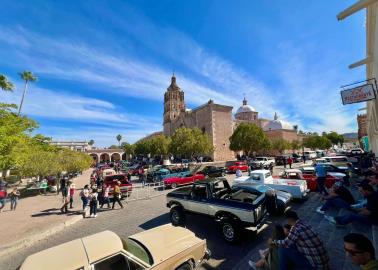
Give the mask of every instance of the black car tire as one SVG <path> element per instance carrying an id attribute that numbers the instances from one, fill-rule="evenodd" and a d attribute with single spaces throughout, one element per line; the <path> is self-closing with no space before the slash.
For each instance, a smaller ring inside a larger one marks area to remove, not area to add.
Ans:
<path id="1" fill-rule="evenodd" d="M 224 219 L 221 223 L 220 228 L 222 236 L 225 241 L 229 243 L 237 243 L 240 239 L 241 233 L 241 229 L 237 222 L 229 219 Z"/>
<path id="2" fill-rule="evenodd" d="M 184 263 L 184 264 L 175 269 L 176 270 L 191 270 L 193 269 L 191 265 L 188 263 Z"/>
<path id="3" fill-rule="evenodd" d="M 185 214 L 182 207 L 178 206 L 174 206 L 170 211 L 170 219 L 173 226 L 183 226 L 185 223 Z"/>
<path id="4" fill-rule="evenodd" d="M 172 190 L 173 189 L 177 188 L 177 183 L 172 183 L 171 186 Z"/>

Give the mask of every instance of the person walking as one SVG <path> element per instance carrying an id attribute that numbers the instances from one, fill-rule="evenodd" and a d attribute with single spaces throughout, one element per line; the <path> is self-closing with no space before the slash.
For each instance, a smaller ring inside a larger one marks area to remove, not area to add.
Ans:
<path id="1" fill-rule="evenodd" d="M 121 182 L 117 181 L 114 187 L 113 194 L 113 203 L 112 208 L 113 210 L 116 202 L 121 206 L 121 210 L 122 209 L 124 208 L 120 200 L 121 196 L 120 183 Z"/>
<path id="2" fill-rule="evenodd" d="M 2 212 L 2 209 L 5 207 L 7 195 L 7 191 L 6 191 L 5 187 L 2 189 L 0 189 L 0 204 L 1 204 L 0 208 L 0 212 Z"/>
<path id="3" fill-rule="evenodd" d="M 97 189 L 93 189 L 91 194 L 90 195 L 90 217 L 96 218 L 97 216 L 98 197 Z"/>
<path id="4" fill-rule="evenodd" d="M 88 201 L 90 193 L 89 188 L 88 184 L 87 186 L 86 184 L 80 194 L 81 199 L 83 203 L 83 210 L 85 210 L 85 209 L 88 205 L 89 201 Z"/>
<path id="5" fill-rule="evenodd" d="M 60 211 L 63 213 L 67 213 L 68 211 L 68 205 L 70 201 L 69 194 L 69 187 L 70 183 L 68 182 L 62 189 L 63 203 L 62 208 L 61 206 Z"/>
<path id="6" fill-rule="evenodd" d="M 290 170 L 292 167 L 293 159 L 289 156 L 288 160 L 287 160 Z"/>
<path id="7" fill-rule="evenodd" d="M 325 187 L 325 183 L 327 174 L 325 166 L 322 166 L 319 162 L 315 167 L 315 171 L 317 178 L 317 185 L 319 194 L 324 195 L 328 195 L 328 193 Z"/>
<path id="8" fill-rule="evenodd" d="M 15 187 L 9 195 L 11 204 L 11 211 L 15 211 L 16 209 L 17 204 L 19 196 L 20 196 L 20 193 L 17 187 Z"/>
<path id="9" fill-rule="evenodd" d="M 75 184 L 73 183 L 71 183 L 69 187 L 69 199 L 70 207 L 68 208 L 72 209 L 73 207 L 73 197 L 75 193 Z"/>
<path id="10" fill-rule="evenodd" d="M 283 156 L 283 165 L 286 170 L 286 167 L 287 161 L 285 156 Z"/>
<path id="11" fill-rule="evenodd" d="M 104 183 L 102 187 L 102 192 L 100 208 L 104 208 L 103 207 L 106 202 L 108 206 L 108 208 L 110 208 L 110 204 L 109 195 L 110 187 L 108 186 Z"/>

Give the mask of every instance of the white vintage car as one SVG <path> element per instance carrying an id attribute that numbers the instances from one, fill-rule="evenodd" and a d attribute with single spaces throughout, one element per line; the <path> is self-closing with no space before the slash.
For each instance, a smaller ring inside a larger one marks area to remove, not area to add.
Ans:
<path id="1" fill-rule="evenodd" d="M 287 192 L 291 194 L 293 199 L 302 199 L 306 198 L 309 192 L 307 186 L 307 182 L 304 180 L 288 179 L 278 178 L 274 178 L 269 170 L 256 170 L 251 172 L 250 176 L 245 176 L 239 177 L 234 179 L 233 185 L 254 185 L 263 184 L 268 186 L 276 190 L 283 191 Z"/>

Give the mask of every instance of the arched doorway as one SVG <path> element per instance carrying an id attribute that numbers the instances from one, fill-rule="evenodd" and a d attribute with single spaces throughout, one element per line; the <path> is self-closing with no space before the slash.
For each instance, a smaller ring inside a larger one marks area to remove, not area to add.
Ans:
<path id="1" fill-rule="evenodd" d="M 110 158 L 109 154 L 105 153 L 104 153 L 100 155 L 100 162 L 104 163 L 105 162 L 109 162 L 110 160 Z"/>
<path id="2" fill-rule="evenodd" d="M 124 153 L 122 155 L 122 160 L 127 160 L 127 155 L 128 154 Z"/>
<path id="3" fill-rule="evenodd" d="M 99 160 L 98 159 L 98 155 L 94 153 L 92 153 L 89 155 L 93 158 L 93 162 L 97 164 Z"/>
<path id="4" fill-rule="evenodd" d="M 113 153 L 111 156 L 111 161 L 114 162 L 122 160 L 121 159 L 121 155 L 118 153 Z"/>

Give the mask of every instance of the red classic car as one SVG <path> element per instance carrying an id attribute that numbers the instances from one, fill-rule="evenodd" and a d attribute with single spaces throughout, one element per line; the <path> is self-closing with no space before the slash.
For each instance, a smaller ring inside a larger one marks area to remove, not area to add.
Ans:
<path id="1" fill-rule="evenodd" d="M 105 184 L 110 186 L 109 198 L 113 196 L 113 193 L 114 187 L 117 181 L 121 182 L 120 183 L 120 187 L 122 195 L 122 197 L 126 197 L 131 195 L 132 189 L 132 184 L 129 182 L 128 181 L 126 175 L 122 174 L 118 174 L 116 175 L 106 176 L 104 180 L 104 182 Z"/>
<path id="2" fill-rule="evenodd" d="M 317 191 L 317 178 L 314 171 L 313 167 L 308 167 L 310 168 L 305 167 L 300 170 L 298 169 L 288 169 L 284 171 L 280 177 L 280 178 L 289 179 L 299 179 L 306 180 L 308 189 L 311 191 Z M 325 185 L 327 188 L 331 188 L 336 181 L 338 181 L 342 180 L 343 176 L 342 174 L 336 173 L 332 173 L 328 172 L 327 175 Z"/>
<path id="3" fill-rule="evenodd" d="M 170 187 L 175 188 L 180 185 L 190 184 L 200 180 L 202 180 L 206 177 L 202 174 L 188 174 L 184 176 L 178 176 L 167 178 L 164 179 L 164 183 L 165 187 Z"/>
<path id="4" fill-rule="evenodd" d="M 230 173 L 235 173 L 238 169 L 242 171 L 243 172 L 249 171 L 248 170 L 248 166 L 245 162 L 241 162 L 237 161 L 239 162 L 234 162 L 232 165 L 228 166 L 227 171 Z"/>

